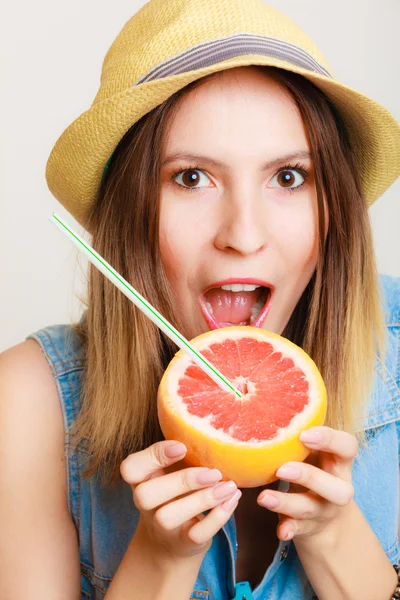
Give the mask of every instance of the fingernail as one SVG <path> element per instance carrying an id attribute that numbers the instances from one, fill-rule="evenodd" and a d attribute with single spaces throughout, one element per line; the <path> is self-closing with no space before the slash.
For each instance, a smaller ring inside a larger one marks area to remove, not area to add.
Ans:
<path id="1" fill-rule="evenodd" d="M 222 479 L 222 475 L 220 471 L 216 469 L 208 469 L 198 473 L 196 477 L 196 482 L 202 485 L 215 483 L 220 480 Z"/>
<path id="2" fill-rule="evenodd" d="M 239 490 L 237 490 L 233 497 L 226 501 L 221 504 L 221 506 L 224 510 L 229 512 L 230 511 L 236 506 L 239 500 L 243 493 Z"/>
<path id="3" fill-rule="evenodd" d="M 174 458 L 178 456 L 183 455 L 185 454 L 187 449 L 186 448 L 184 444 L 180 443 L 174 443 L 170 445 L 168 445 L 164 448 L 164 452 L 167 457 L 170 458 Z"/>
<path id="4" fill-rule="evenodd" d="M 323 432 L 316 430 L 317 431 L 311 430 L 305 430 L 307 431 L 303 431 L 299 437 L 300 441 L 310 443 L 316 444 L 320 443 L 324 440 L 324 436 Z"/>
<path id="5" fill-rule="evenodd" d="M 221 499 L 234 493 L 237 488 L 236 484 L 232 481 L 227 481 L 229 482 L 222 482 L 216 485 L 213 490 L 214 497 L 217 499 Z"/>
<path id="6" fill-rule="evenodd" d="M 300 478 L 301 474 L 301 471 L 299 467 L 290 465 L 285 465 L 280 467 L 276 473 L 276 474 L 278 478 L 289 479 L 295 479 Z"/>
<path id="7" fill-rule="evenodd" d="M 271 494 L 267 493 L 260 498 L 260 503 L 264 506 L 272 509 L 277 507 L 280 503 L 277 497 Z"/>

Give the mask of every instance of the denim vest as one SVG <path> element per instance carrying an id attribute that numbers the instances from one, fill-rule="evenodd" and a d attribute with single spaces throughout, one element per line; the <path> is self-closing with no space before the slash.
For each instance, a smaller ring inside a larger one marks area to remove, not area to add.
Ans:
<path id="1" fill-rule="evenodd" d="M 103 487 L 96 476 L 89 479 L 82 479 L 82 464 L 85 460 L 85 451 L 81 448 L 68 459 L 69 436 L 67 431 L 78 414 L 81 404 L 81 381 L 84 362 L 84 351 L 74 330 L 68 325 L 53 325 L 27 336 L 39 343 L 48 361 L 57 385 L 64 417 L 68 483 L 68 505 L 79 539 L 81 577 L 81 599 L 102 600 L 131 540 L 138 522 L 139 514 L 133 503 L 131 488 L 123 481 L 115 487 Z M 355 500 L 392 563 L 398 563 L 400 553 L 398 537 L 399 478 L 398 464 L 400 427 L 400 278 L 380 276 L 388 331 L 388 349 L 384 364 L 377 363 L 374 388 L 371 398 L 367 420 L 361 425 L 367 432 L 368 446 L 358 454 L 353 466 L 353 483 L 355 490 Z M 227 600 L 249 598 L 256 600 L 310 600 L 316 597 L 304 571 L 293 542 L 280 542 L 272 562 L 268 567 L 261 582 L 252 592 L 247 584 L 240 585 L 235 582 L 236 542 L 235 518 L 233 514 L 229 521 L 213 539 L 212 545 L 203 560 L 191 598 L 199 600 Z"/>

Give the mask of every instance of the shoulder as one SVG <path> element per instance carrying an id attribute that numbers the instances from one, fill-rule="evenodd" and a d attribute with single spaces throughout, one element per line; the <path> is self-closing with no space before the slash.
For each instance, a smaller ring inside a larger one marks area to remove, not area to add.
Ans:
<path id="1" fill-rule="evenodd" d="M 26 340 L 0 354 L 0 454 L 3 458 L 0 478 L 2 489 L 19 489 L 30 497 L 31 501 L 40 504 L 49 488 L 53 490 L 52 495 L 57 495 L 57 500 L 63 507 L 67 507 L 67 483 L 64 447 L 64 419 L 56 382 L 40 347 L 34 340 Z"/>
<path id="2" fill-rule="evenodd" d="M 381 297 L 385 316 L 385 320 L 387 332 L 387 342 L 385 358 L 380 370 L 382 375 L 382 368 L 386 375 L 386 381 L 392 380 L 393 385 L 389 385 L 393 393 L 393 397 L 397 398 L 397 403 L 399 403 L 400 389 L 400 295 L 400 277 L 385 275 L 380 275 Z"/>
<path id="3" fill-rule="evenodd" d="M 384 308 L 387 326 L 392 327 L 400 327 L 400 277 L 381 274 L 379 278 L 380 282 L 382 302 Z"/>
<path id="4" fill-rule="evenodd" d="M 78 331 L 79 327 L 67 324 L 62 324 L 45 327 L 29 335 L 26 340 L 12 347 L 0 354 L 0 402 L 8 404 L 10 400 L 16 398 L 27 414 L 30 409 L 34 410 L 33 418 L 38 421 L 39 428 L 44 421 L 36 418 L 44 411 L 50 411 L 48 417 L 53 419 L 55 428 L 63 440 L 65 434 L 80 406 L 81 376 L 85 360 L 85 348 Z M 14 400 L 13 405 L 9 410 L 16 406 Z"/>
<path id="5" fill-rule="evenodd" d="M 28 339 L 0 353 L 0 384 L 3 389 L 10 386 L 19 388 L 30 387 L 33 383 L 35 387 L 42 388 L 44 387 L 53 394 L 57 392 L 51 370 L 39 345 L 33 339 Z"/>
<path id="6" fill-rule="evenodd" d="M 64 428 L 57 386 L 49 365 L 39 345 L 34 340 L 29 339 L 5 351 L 0 354 L 0 420 L 1 437 L 7 436 L 7 432 L 25 431 L 27 443 L 35 428 L 46 437 L 53 437 L 54 443 L 57 439 L 63 449 Z M 53 426 L 49 429 L 49 420 Z"/>
<path id="7" fill-rule="evenodd" d="M 377 357 L 375 368 L 375 378 L 369 408 L 367 420 L 364 424 L 364 429 L 378 427 L 391 422 L 400 420 L 400 277 L 381 274 L 379 278 L 382 304 L 385 316 L 386 330 L 386 350 L 384 359 Z"/>
<path id="8" fill-rule="evenodd" d="M 82 326 L 85 316 L 84 314 L 77 327 L 69 324 L 60 324 L 47 326 L 29 335 L 27 340 L 35 340 L 40 347 L 44 355 L 55 378 L 57 378 L 67 372 L 83 367 L 85 360 L 85 346 L 78 330 L 82 332 L 81 326 Z"/>
<path id="9" fill-rule="evenodd" d="M 73 521 L 68 511 L 68 490 L 66 460 L 64 450 L 64 422 L 57 385 L 49 364 L 37 341 L 29 339 L 0 353 L 0 453 L 2 460 L 0 475 L 0 522 L 5 560 L 0 566 L 0 578 L 7 597 L 34 597 L 29 593 L 40 588 L 46 597 L 62 596 L 77 597 L 80 586 L 78 539 Z M 44 568 L 51 563 L 55 569 Z M 35 547 L 35 558 L 30 550 Z"/>
<path id="10" fill-rule="evenodd" d="M 52 489 L 52 496 L 57 495 L 57 501 L 63 506 L 67 507 L 67 488 L 64 452 L 64 429 L 63 416 L 56 383 L 46 360 L 38 344 L 32 340 L 27 340 L 11 348 L 0 354 L 0 454 L 3 458 L 0 479 L 2 490 L 19 490 L 22 495 L 28 494 L 31 501 L 39 511 L 48 489 Z"/>

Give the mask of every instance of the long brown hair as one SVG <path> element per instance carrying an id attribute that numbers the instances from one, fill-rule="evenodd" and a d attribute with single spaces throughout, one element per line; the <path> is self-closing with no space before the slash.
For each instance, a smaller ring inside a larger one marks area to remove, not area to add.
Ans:
<path id="1" fill-rule="evenodd" d="M 319 255 L 316 269 L 282 334 L 303 348 L 314 359 L 325 381 L 328 393 L 327 425 L 356 434 L 361 444 L 366 442 L 361 425 L 372 384 L 377 351 L 382 352 L 384 341 L 384 327 L 369 217 L 350 143 L 344 123 L 334 106 L 318 88 L 304 77 L 277 68 L 253 67 L 265 71 L 288 90 L 300 111 L 308 136 L 315 175 L 319 225 Z M 119 480 L 119 465 L 126 456 L 162 438 L 157 419 L 156 394 L 163 371 L 178 348 L 95 268 L 89 266 L 86 319 L 75 326 L 86 349 L 86 360 L 83 381 L 83 405 L 73 430 L 75 445 L 85 440 L 88 462 L 85 475 L 89 477 L 100 470 L 105 485 Z M 209 78 L 203 78 L 188 85 L 134 124 L 116 148 L 86 226 L 91 233 L 93 247 L 184 334 L 185 328 L 176 310 L 173 295 L 161 262 L 158 243 L 159 219 L 160 161 L 163 138 L 181 98 Z M 328 233 L 325 238 L 325 198 L 329 219 Z"/>

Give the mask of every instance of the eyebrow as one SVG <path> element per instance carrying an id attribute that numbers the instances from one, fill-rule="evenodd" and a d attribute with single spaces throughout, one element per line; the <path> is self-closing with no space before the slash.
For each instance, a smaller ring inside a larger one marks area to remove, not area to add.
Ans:
<path id="1" fill-rule="evenodd" d="M 166 157 L 161 165 L 164 167 L 177 160 L 199 161 L 210 164 L 216 167 L 228 169 L 230 168 L 227 164 L 210 157 L 209 157 L 195 153 L 189 153 L 178 151 Z M 275 158 L 263 164 L 260 168 L 261 171 L 272 169 L 283 163 L 287 163 L 299 159 L 311 159 L 310 152 L 307 150 L 298 150 Z"/>

